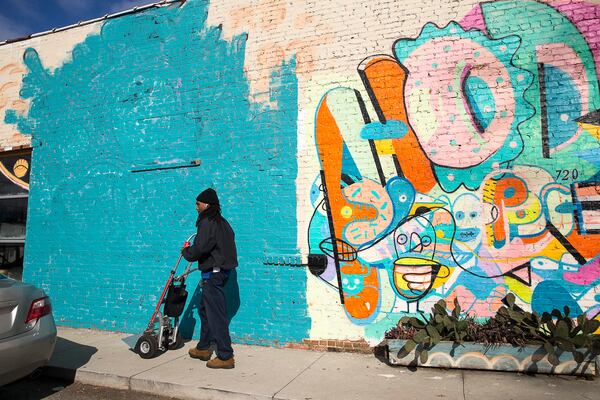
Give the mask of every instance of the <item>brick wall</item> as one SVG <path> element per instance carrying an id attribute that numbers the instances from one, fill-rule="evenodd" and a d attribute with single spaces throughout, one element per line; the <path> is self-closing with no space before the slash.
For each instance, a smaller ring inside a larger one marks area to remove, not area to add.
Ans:
<path id="1" fill-rule="evenodd" d="M 522 307 L 540 312 L 563 306 L 594 316 L 599 309 L 600 259 L 598 192 L 599 87 L 598 80 L 600 6 L 592 2 L 470 1 L 277 2 L 268 0 L 212 1 L 188 0 L 182 7 L 170 6 L 125 16 L 87 27 L 1 47 L 0 78 L 9 83 L 0 93 L 0 144 L 32 139 L 34 150 L 24 279 L 40 284 L 52 297 L 60 324 L 135 332 L 142 329 L 181 242 L 194 226 L 193 198 L 203 187 L 214 186 L 222 198 L 224 212 L 236 230 L 241 264 L 232 293 L 239 291 L 239 301 L 232 302 L 234 340 L 242 342 L 347 348 L 376 343 L 401 316 L 429 309 L 438 299 L 457 300 L 465 312 L 482 319 L 493 315 L 506 293 L 513 292 Z M 197 328 L 192 300 L 186 314 L 186 333 Z M 309 253 L 327 263 L 303 268 Z M 188 167 L 192 160 L 201 160 L 199 167 Z"/>
<path id="2" fill-rule="evenodd" d="M 202 24 L 207 12 L 203 2 L 190 2 L 183 8 L 164 8 L 111 20 L 103 25 L 100 34 L 89 36 L 74 48 L 72 60 L 50 72 L 35 49 L 25 49 L 23 58 L 28 74 L 23 77 L 21 95 L 32 103 L 25 117 L 16 116 L 20 131 L 33 136 L 35 144 L 26 249 L 25 279 L 40 284 L 53 299 L 56 319 L 64 325 L 136 332 L 143 330 L 184 239 L 195 230 L 195 197 L 204 187 L 213 186 L 221 197 L 224 213 L 235 229 L 240 256 L 239 307 L 232 330 L 235 340 L 269 343 L 298 341 L 308 336 L 309 321 L 306 310 L 305 270 L 286 268 L 275 269 L 262 265 L 267 256 L 296 256 L 295 173 L 297 169 L 293 151 L 296 142 L 297 94 L 294 58 L 285 61 L 270 75 L 271 99 L 278 107 L 248 101 L 248 82 L 243 72 L 245 41 L 243 36 L 227 41 L 220 38 L 220 29 Z M 185 314 L 184 328 L 189 335 L 196 324 L 194 303 Z M 193 295 L 197 276 L 189 284 Z M 200 166 L 190 166 L 193 160 L 200 160 Z"/>

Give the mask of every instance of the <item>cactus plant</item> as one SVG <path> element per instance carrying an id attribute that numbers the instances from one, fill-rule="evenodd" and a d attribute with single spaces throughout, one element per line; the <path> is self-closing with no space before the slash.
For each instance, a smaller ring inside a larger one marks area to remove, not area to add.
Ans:
<path id="1" fill-rule="evenodd" d="M 469 339 L 468 329 L 472 320 L 467 317 L 461 317 L 461 308 L 456 298 L 454 304 L 454 308 L 449 314 L 447 310 L 447 303 L 443 300 L 439 300 L 433 307 L 429 316 L 422 319 L 415 317 L 404 317 L 399 321 L 399 326 L 405 329 L 410 328 L 414 328 L 414 334 L 406 343 L 400 352 L 408 353 L 415 349 L 420 359 L 421 363 L 426 363 L 428 356 L 428 351 L 442 341 L 452 341 L 459 344 Z"/>
<path id="2" fill-rule="evenodd" d="M 535 312 L 527 312 L 516 305 L 514 294 L 508 294 L 503 301 L 504 305 L 498 310 L 496 315 L 483 324 L 476 323 L 473 318 L 461 315 L 461 309 L 457 300 L 454 301 L 454 308 L 449 312 L 445 300 L 438 301 L 433 307 L 429 316 L 417 317 L 403 317 L 396 328 L 387 334 L 386 337 L 400 336 L 407 341 L 399 353 L 407 354 L 414 350 L 422 363 L 427 362 L 429 350 L 442 341 L 451 341 L 459 345 L 463 343 L 476 341 L 488 344 L 499 343 L 509 343 L 514 345 L 523 346 L 530 344 L 543 346 L 548 355 L 548 361 L 554 365 L 559 363 L 557 351 L 571 352 L 576 362 L 581 363 L 587 358 L 594 357 L 600 354 L 600 335 L 593 334 L 600 326 L 600 321 L 590 319 L 584 314 L 571 318 L 569 307 L 564 307 L 563 312 L 555 308 L 551 313 L 543 313 L 541 317 Z"/>
<path id="3" fill-rule="evenodd" d="M 517 344 L 542 344 L 548 355 L 548 361 L 555 365 L 559 362 L 555 351 L 571 352 L 576 362 L 581 363 L 586 356 L 596 356 L 600 354 L 600 336 L 593 333 L 600 327 L 600 321 L 589 319 L 584 313 L 573 319 L 570 315 L 570 308 L 565 306 L 562 312 L 556 308 L 550 313 L 544 312 L 540 318 L 536 312 L 528 312 L 521 309 L 515 304 L 515 298 L 514 294 L 508 294 L 505 300 L 505 305 L 499 309 L 495 318 L 514 334 L 518 335 L 519 339 Z M 585 350 L 584 354 L 581 350 Z"/>

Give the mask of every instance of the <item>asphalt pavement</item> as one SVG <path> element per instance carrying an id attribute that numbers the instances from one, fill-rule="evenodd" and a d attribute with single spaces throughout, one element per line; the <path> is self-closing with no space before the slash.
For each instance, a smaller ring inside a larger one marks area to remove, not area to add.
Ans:
<path id="1" fill-rule="evenodd" d="M 41 376 L 34 379 L 26 378 L 3 387 L 0 387 L 0 399 L 13 400 L 40 400 L 44 399 L 53 400 L 152 400 L 173 400 L 173 397 L 167 397 L 154 395 L 126 390 L 121 390 L 84 384 L 45 376 Z"/>

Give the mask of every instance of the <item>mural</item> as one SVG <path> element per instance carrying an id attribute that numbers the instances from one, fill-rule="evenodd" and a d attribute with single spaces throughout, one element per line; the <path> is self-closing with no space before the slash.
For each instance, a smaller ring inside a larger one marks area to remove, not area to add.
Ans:
<path id="1" fill-rule="evenodd" d="M 593 317 L 600 313 L 600 65 L 599 4 L 579 0 L 521 1 L 432 0 L 407 14 L 405 3 L 361 3 L 361 14 L 352 2 L 297 2 L 292 5 L 264 0 L 213 1 L 189 0 L 180 4 L 160 7 L 0 47 L 0 148 L 32 144 L 32 160 L 0 164 L 0 176 L 24 192 L 31 185 L 24 279 L 40 284 L 53 298 L 57 320 L 64 325 L 136 332 L 143 328 L 173 254 L 195 223 L 193 200 L 201 187 L 215 186 L 223 200 L 225 213 L 236 229 L 240 256 L 239 283 L 241 303 L 231 329 L 237 342 L 279 344 L 330 339 L 375 341 L 404 314 L 426 312 L 438 299 L 457 300 L 465 312 L 480 319 L 493 315 L 508 292 L 516 294 L 520 307 L 541 312 L 564 305 Z M 431 15 L 433 5 L 453 17 Z M 364 25 L 383 28 L 363 31 Z"/>
<path id="2" fill-rule="evenodd" d="M 314 209 L 308 233 L 311 254 L 326 257 L 327 268 L 311 268 L 314 275 L 338 293 L 348 318 L 356 324 L 371 324 L 398 313 L 425 311 L 438 299 L 457 300 L 467 314 L 483 318 L 493 315 L 508 292 L 514 292 L 522 306 L 540 312 L 566 305 L 593 318 L 600 312 L 600 204 L 599 141 L 598 37 L 579 23 L 584 9 L 599 15 L 599 5 L 501 1 L 480 4 L 460 22 L 449 22 L 444 28 L 428 23 L 416 38 L 401 38 L 392 45 L 393 55 L 368 56 L 356 69 L 365 87 L 360 88 L 338 87 L 324 93 L 315 115 L 315 143 L 321 169 L 312 186 L 311 199 Z M 384 308 L 382 300 L 390 287 L 395 301 Z"/>

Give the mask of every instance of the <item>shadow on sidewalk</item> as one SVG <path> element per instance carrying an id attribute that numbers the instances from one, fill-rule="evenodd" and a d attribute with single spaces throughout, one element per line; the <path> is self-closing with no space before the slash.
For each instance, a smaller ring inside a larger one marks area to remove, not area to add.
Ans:
<path id="1" fill-rule="evenodd" d="M 20 380 L 1 387 L 0 388 L 0 399 L 29 400 L 41 400 L 57 394 L 60 391 L 74 382 L 75 378 L 76 370 L 88 363 L 91 358 L 97 351 L 95 347 L 81 344 L 65 339 L 61 337 L 57 337 L 57 341 L 51 361 L 56 360 L 60 360 L 61 368 L 53 367 L 48 367 Z"/>
<path id="2" fill-rule="evenodd" d="M 57 368 L 55 367 L 48 368 L 48 372 L 52 372 L 52 375 L 67 380 L 73 381 L 77 370 L 87 364 L 93 355 L 98 351 L 96 347 L 85 345 L 60 337 L 57 337 L 57 342 L 50 363 L 54 365 L 58 364 L 62 367 Z M 61 376 L 57 376 L 59 372 Z"/>
<path id="3" fill-rule="evenodd" d="M 374 357 L 384 364 L 390 367 L 395 368 L 404 368 L 411 372 L 417 372 L 417 367 L 414 365 L 404 366 L 400 366 L 390 363 L 389 358 L 389 349 L 387 345 L 382 342 L 378 345 L 373 348 L 373 353 Z M 424 368 L 429 368 L 427 367 L 421 367 Z"/>

